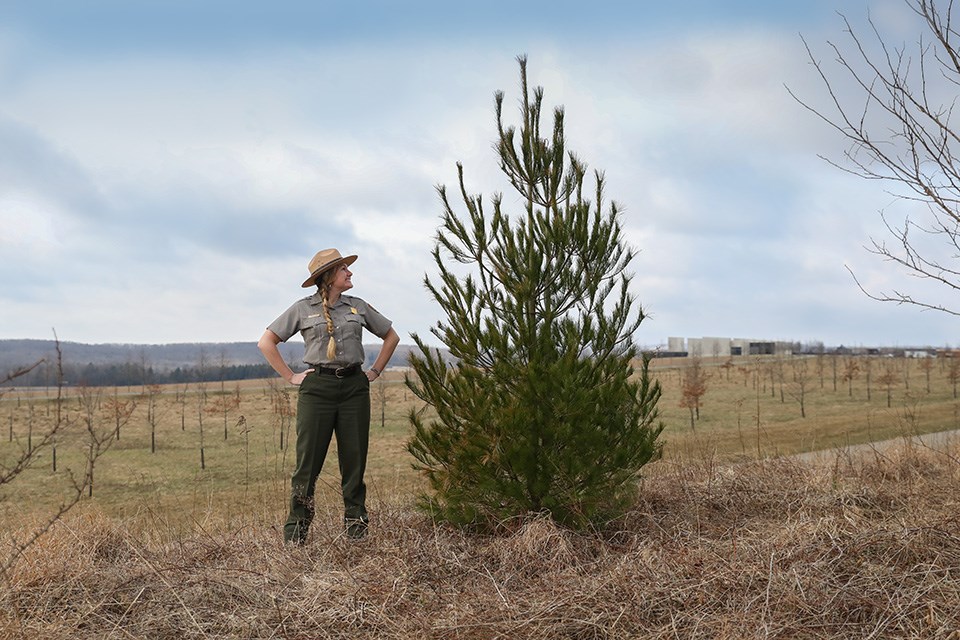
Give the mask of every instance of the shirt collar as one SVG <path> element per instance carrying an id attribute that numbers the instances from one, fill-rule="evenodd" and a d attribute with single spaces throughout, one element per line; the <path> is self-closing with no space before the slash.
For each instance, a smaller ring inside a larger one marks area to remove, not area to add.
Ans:
<path id="1" fill-rule="evenodd" d="M 308 303 L 313 306 L 322 305 L 323 301 L 322 294 L 318 291 L 308 298 Z M 343 305 L 351 305 L 352 303 L 346 300 L 347 296 L 342 293 L 337 302 L 332 307 L 337 307 Z"/>

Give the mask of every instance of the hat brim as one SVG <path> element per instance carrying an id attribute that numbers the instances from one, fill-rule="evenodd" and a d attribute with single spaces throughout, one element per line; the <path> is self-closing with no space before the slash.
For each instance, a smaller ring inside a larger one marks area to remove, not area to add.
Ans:
<path id="1" fill-rule="evenodd" d="M 357 255 L 351 255 L 349 256 L 341 257 L 323 265 L 313 272 L 302 284 L 302 288 L 306 288 L 315 285 L 317 278 L 325 272 L 342 264 L 350 265 L 354 263 L 358 257 Z"/>

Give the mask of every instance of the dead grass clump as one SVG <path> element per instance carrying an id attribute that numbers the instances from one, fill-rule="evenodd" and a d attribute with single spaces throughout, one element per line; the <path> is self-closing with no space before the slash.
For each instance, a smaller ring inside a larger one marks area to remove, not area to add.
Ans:
<path id="1" fill-rule="evenodd" d="M 960 640 L 960 477 L 954 457 L 916 447 L 822 461 L 774 460 L 725 467 L 709 463 L 699 467 L 703 474 L 665 464 L 645 485 L 636 509 L 601 532 L 588 535 L 566 531 L 545 517 L 531 517 L 503 536 L 481 536 L 433 523 L 400 502 L 376 504 L 370 535 L 360 543 L 346 540 L 337 510 L 319 513 L 306 547 L 284 547 L 277 527 L 251 522 L 239 527 L 212 527 L 178 539 L 124 530 L 124 523 L 90 516 L 70 518 L 26 554 L 0 592 L 0 638 L 438 638 L 473 639 L 504 638 L 922 638 Z"/>
<path id="2" fill-rule="evenodd" d="M 511 535 L 492 537 L 484 550 L 497 567 L 509 567 L 516 571 L 529 575 L 540 575 L 557 572 L 582 562 L 574 543 L 574 533 L 557 525 L 548 515 L 539 514 L 529 518 Z"/>

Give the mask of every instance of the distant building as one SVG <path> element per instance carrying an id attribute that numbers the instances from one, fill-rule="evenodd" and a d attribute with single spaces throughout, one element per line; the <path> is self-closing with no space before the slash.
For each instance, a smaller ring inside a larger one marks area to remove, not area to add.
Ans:
<path id="1" fill-rule="evenodd" d="M 720 337 L 685 338 L 677 337 L 669 337 L 667 351 L 674 353 L 687 353 L 691 356 L 708 357 L 723 357 L 753 355 L 790 355 L 794 353 L 796 343 L 791 342 L 769 341 L 751 339 Z"/>
<path id="2" fill-rule="evenodd" d="M 686 341 L 683 337 L 668 337 L 668 346 L 667 351 L 675 353 L 687 352 Z"/>

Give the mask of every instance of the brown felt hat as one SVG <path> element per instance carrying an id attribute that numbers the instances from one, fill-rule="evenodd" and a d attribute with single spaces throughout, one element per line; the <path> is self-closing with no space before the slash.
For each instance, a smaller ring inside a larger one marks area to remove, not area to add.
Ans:
<path id="1" fill-rule="evenodd" d="M 330 248 L 319 251 L 309 262 L 308 269 L 311 275 L 303 282 L 302 287 L 306 288 L 315 285 L 317 278 L 326 271 L 342 264 L 350 265 L 357 259 L 358 255 L 352 255 L 343 257 L 338 250 Z"/>

